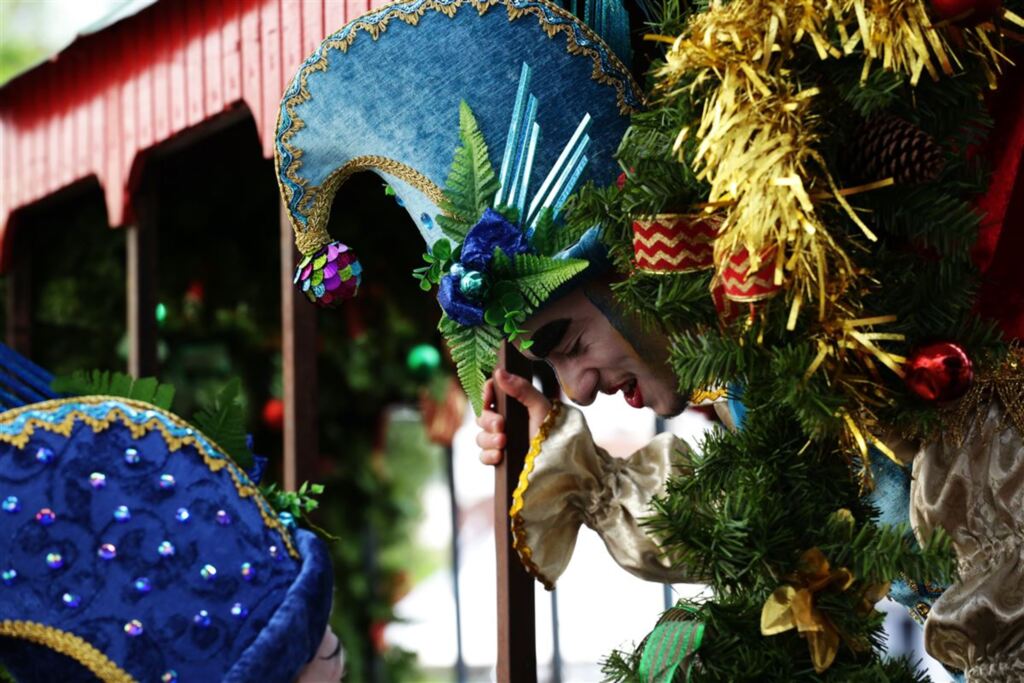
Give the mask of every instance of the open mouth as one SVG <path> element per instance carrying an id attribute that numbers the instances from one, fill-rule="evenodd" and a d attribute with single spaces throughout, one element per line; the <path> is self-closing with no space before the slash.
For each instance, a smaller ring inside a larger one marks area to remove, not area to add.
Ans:
<path id="1" fill-rule="evenodd" d="M 633 408 L 642 408 L 644 404 L 643 394 L 636 379 L 634 378 L 624 385 L 622 389 L 625 401 Z"/>

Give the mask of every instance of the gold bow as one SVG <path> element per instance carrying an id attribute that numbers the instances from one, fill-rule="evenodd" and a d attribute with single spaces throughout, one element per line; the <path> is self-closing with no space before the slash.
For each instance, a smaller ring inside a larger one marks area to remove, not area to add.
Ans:
<path id="1" fill-rule="evenodd" d="M 853 575 L 846 567 L 832 570 L 828 561 L 820 549 L 815 547 L 803 553 L 796 572 L 786 578 L 788 583 L 777 588 L 764 604 L 761 617 L 761 631 L 763 635 L 770 636 L 796 628 L 802 637 L 807 639 L 812 662 L 817 673 L 822 673 L 830 667 L 838 651 L 840 633 L 828 617 L 814 606 L 814 594 L 826 590 L 845 591 L 851 587 L 855 580 Z M 879 599 L 888 593 L 889 586 L 888 582 L 881 584 L 873 584 L 864 588 L 861 610 L 870 610 Z M 862 649 L 861 645 L 843 637 L 853 649 Z"/>

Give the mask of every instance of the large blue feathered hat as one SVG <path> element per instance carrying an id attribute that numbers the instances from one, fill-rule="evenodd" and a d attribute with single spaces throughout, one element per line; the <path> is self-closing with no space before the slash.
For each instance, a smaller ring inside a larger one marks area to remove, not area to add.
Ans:
<path id="1" fill-rule="evenodd" d="M 20 681 L 291 681 L 316 652 L 324 633 L 331 605 L 332 573 L 325 545 L 308 531 L 286 528 L 256 487 L 256 483 L 212 441 L 169 411 L 133 400 L 101 396 L 54 398 L 44 372 L 0 346 L 0 546 L 0 662 Z"/>
<path id="2" fill-rule="evenodd" d="M 557 238 L 569 194 L 585 180 L 608 185 L 620 173 L 613 157 L 632 113 L 640 106 L 639 91 L 626 66 L 597 33 L 566 10 L 546 0 L 414 0 L 393 4 L 357 19 L 326 39 L 304 63 L 283 98 L 277 133 L 276 157 L 280 188 L 303 258 L 294 278 L 312 301 L 332 305 L 355 294 L 363 272 L 351 249 L 327 235 L 326 226 L 336 191 L 353 173 L 370 170 L 384 178 L 410 214 L 428 248 L 428 263 L 417 274 L 425 290 L 436 284 L 444 315 L 441 327 L 452 345 L 464 387 L 477 405 L 484 374 L 493 364 L 493 350 L 504 335 L 516 336 L 519 323 L 557 290 L 601 258 L 595 231 L 568 245 Z M 628 45 L 628 22 L 619 0 L 587 0 L 588 15 L 620 18 L 601 24 L 623 51 Z M 475 350 L 468 361 L 457 349 L 468 344 Z"/>

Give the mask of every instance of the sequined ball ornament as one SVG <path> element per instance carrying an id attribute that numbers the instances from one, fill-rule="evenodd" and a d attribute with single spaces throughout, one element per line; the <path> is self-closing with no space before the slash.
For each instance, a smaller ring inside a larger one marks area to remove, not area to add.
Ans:
<path id="1" fill-rule="evenodd" d="M 930 402 L 942 402 L 954 400 L 964 395 L 970 387 L 973 380 L 973 368 L 971 360 L 965 351 L 959 346 L 950 342 L 938 342 L 921 347 L 910 356 L 905 367 L 905 381 L 908 388 L 919 397 Z"/>
<path id="2" fill-rule="evenodd" d="M 303 258 L 296 269 L 293 281 L 311 302 L 324 307 L 332 307 L 356 296 L 361 282 L 362 267 L 354 252 L 347 245 L 334 241 Z"/>

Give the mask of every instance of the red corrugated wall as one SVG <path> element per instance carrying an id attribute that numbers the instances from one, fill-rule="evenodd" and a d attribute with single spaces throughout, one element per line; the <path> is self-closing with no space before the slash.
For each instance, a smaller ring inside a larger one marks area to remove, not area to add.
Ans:
<path id="1" fill-rule="evenodd" d="M 274 129 L 281 93 L 303 60 L 325 36 L 384 1 L 368 0 L 163 0 L 135 15 L 77 41 L 45 63 L 8 83 L 0 93 L 0 270 L 5 270 L 10 260 L 8 230 L 14 211 L 40 200 L 77 181 L 95 176 L 104 192 L 110 225 L 119 226 L 131 220 L 130 183 L 144 151 L 243 104 L 252 112 L 265 156 L 272 157 Z"/>

